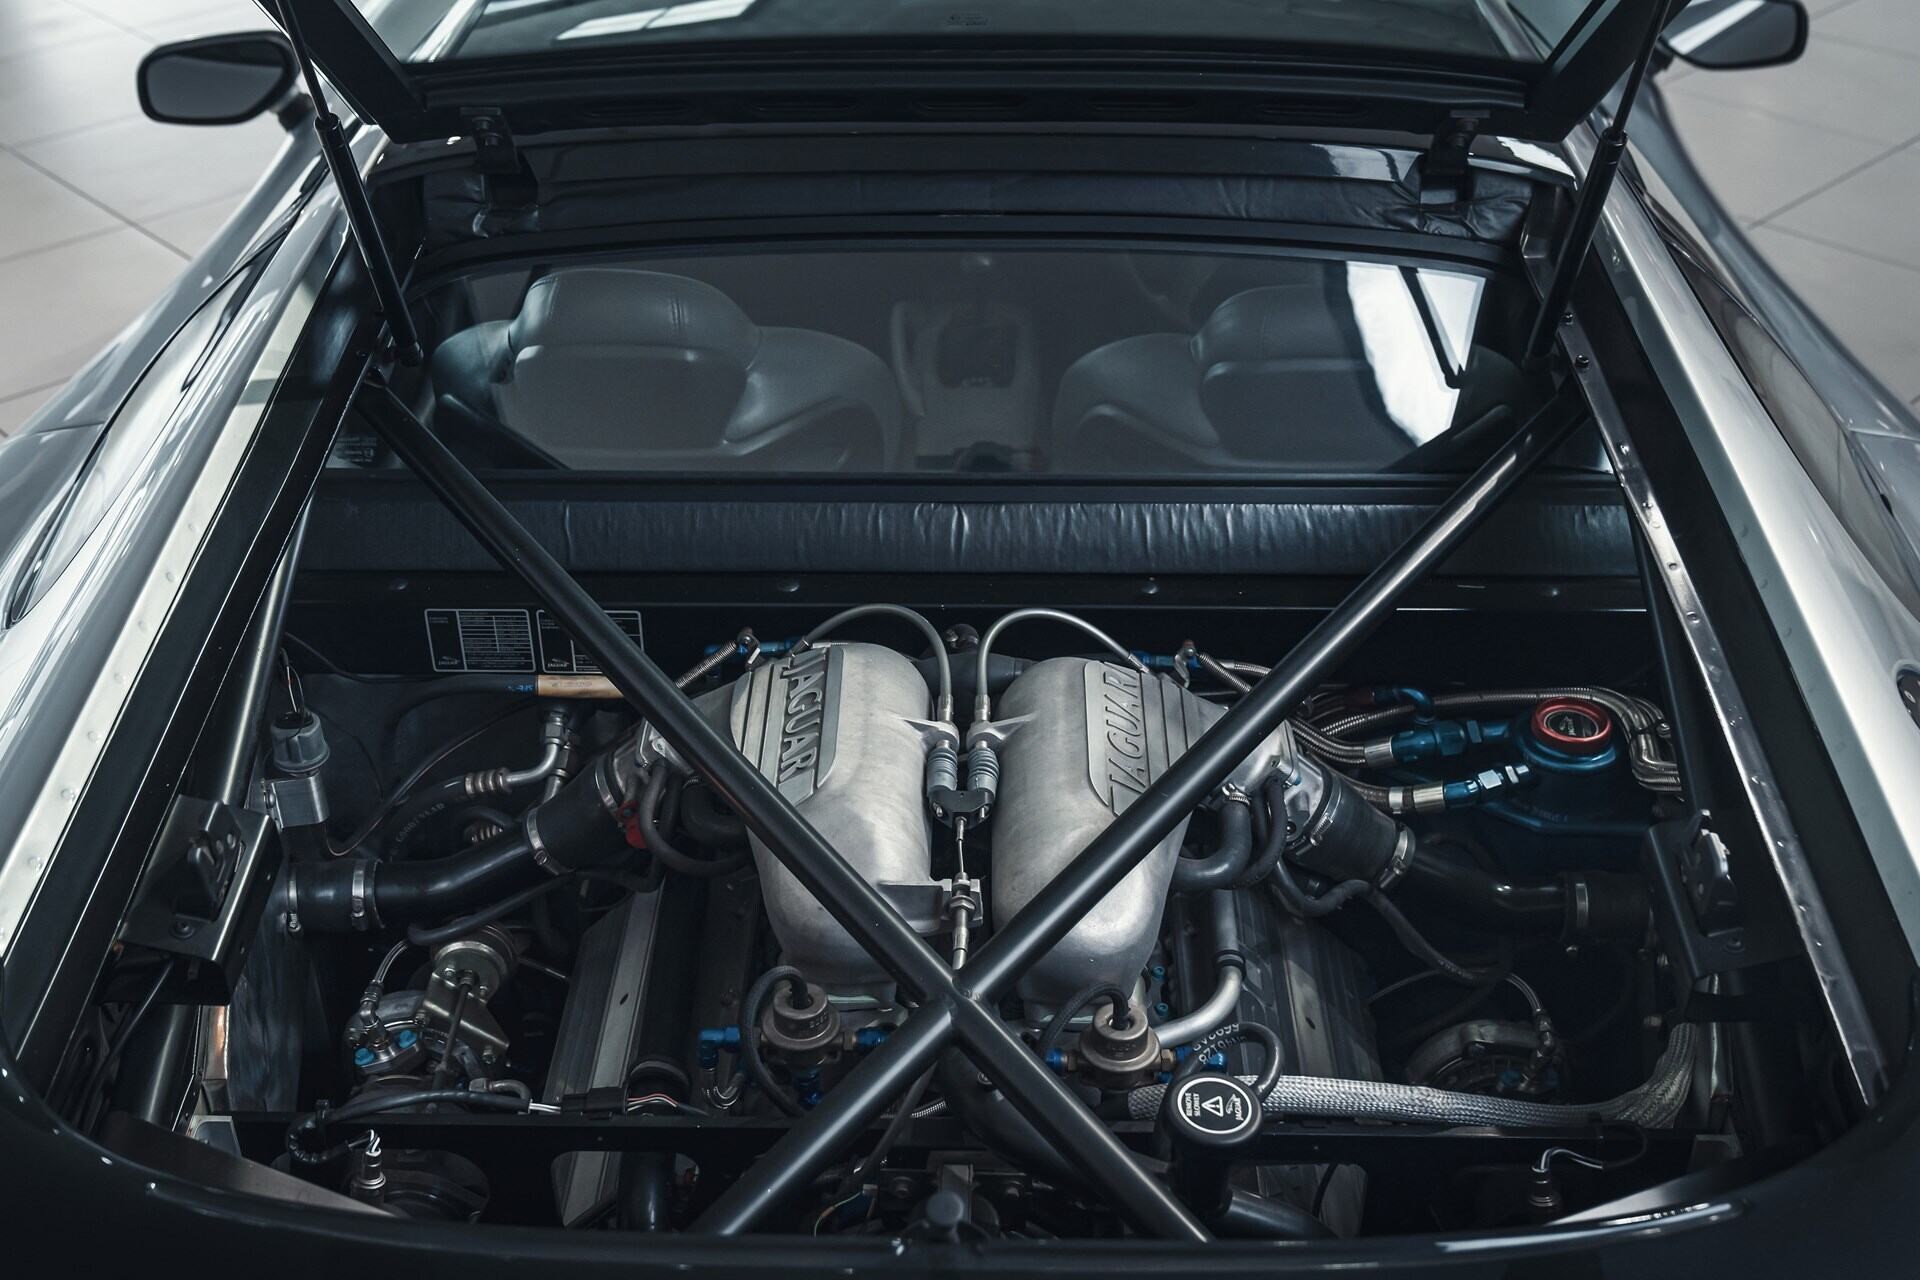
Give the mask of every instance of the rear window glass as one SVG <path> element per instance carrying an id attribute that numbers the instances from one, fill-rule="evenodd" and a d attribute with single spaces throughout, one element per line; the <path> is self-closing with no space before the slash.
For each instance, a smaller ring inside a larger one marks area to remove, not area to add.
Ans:
<path id="1" fill-rule="evenodd" d="M 1259 255 L 981 248 L 976 250 L 750 252 L 533 268 L 463 279 L 429 298 L 436 334 L 420 399 L 440 436 L 476 466 L 625 472 L 898 474 L 983 473 L 1136 477 L 1375 472 L 1418 464 L 1479 425 L 1525 416 L 1540 394 L 1511 357 L 1524 305 L 1508 303 L 1502 282 L 1457 269 Z"/>

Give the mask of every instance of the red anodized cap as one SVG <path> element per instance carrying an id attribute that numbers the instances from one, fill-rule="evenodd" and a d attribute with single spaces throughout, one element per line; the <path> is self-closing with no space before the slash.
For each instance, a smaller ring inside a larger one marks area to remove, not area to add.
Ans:
<path id="1" fill-rule="evenodd" d="M 1602 706 L 1583 700 L 1571 698 L 1552 698 L 1538 703 L 1531 716 L 1530 727 L 1535 738 L 1543 744 L 1572 755 L 1591 756 L 1604 751 L 1610 742 L 1613 725 L 1610 717 Z"/>

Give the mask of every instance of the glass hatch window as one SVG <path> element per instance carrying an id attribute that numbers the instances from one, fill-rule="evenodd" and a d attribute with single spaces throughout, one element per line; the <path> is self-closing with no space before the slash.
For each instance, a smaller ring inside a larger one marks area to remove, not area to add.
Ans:
<path id="1" fill-rule="evenodd" d="M 1536 62 L 1604 0 L 964 0 L 651 0 L 430 0 L 426 3 L 356 0 L 383 32 L 393 29 L 395 9 L 435 13 L 442 40 L 391 40 L 396 57 L 475 58 L 580 50 L 598 45 L 726 41 L 909 38 L 1165 41 L 1242 46 L 1262 44 L 1411 50 L 1419 53 Z M 1543 42 L 1542 48 L 1517 48 L 1510 33 L 1525 28 Z"/>
<path id="2" fill-rule="evenodd" d="M 1525 416 L 1541 398 L 1514 358 L 1527 309 L 1496 278 L 1428 266 L 1203 252 L 997 248 L 964 250 L 777 250 L 535 268 L 470 277 L 442 288 L 429 302 L 439 325 L 419 399 L 439 435 L 474 464 L 490 468 L 709 474 L 995 474 L 1137 478 L 1371 473 L 1424 465 L 1482 427 Z"/>

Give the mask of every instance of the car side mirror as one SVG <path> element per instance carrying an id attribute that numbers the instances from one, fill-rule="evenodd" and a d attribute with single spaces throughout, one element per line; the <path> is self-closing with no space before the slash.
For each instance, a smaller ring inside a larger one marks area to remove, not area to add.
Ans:
<path id="1" fill-rule="evenodd" d="M 1710 70 L 1739 70 L 1783 65 L 1797 60 L 1805 50 L 1811 22 L 1803 0 L 1695 0 L 1668 26 L 1660 42 L 1667 53 L 1695 67 Z"/>
<path id="2" fill-rule="evenodd" d="M 146 115 L 160 122 L 199 125 L 231 124 L 246 121 L 281 102 L 293 87 L 297 68 L 290 45 L 278 32 L 257 32 L 209 37 L 161 45 L 147 54 L 136 71 L 139 102 Z"/>

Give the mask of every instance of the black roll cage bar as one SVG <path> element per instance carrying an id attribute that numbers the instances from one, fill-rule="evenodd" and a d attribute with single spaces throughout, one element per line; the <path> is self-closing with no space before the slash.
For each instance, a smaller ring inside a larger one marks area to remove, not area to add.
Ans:
<path id="1" fill-rule="evenodd" d="M 962 1051 L 1070 1165 L 1077 1166 L 1134 1228 L 1152 1236 L 1198 1242 L 1210 1238 L 1202 1224 L 1031 1051 L 997 1014 L 998 1001 L 1298 706 L 1314 687 L 1390 613 L 1403 592 L 1431 569 L 1586 417 L 1584 401 L 1572 380 L 1479 467 L 1415 533 L 1369 575 L 1014 918 L 1003 925 L 957 971 L 812 827 L 575 580 L 383 382 L 370 378 L 358 405 L 379 434 L 504 567 L 516 575 L 596 659 L 612 683 L 901 987 L 913 1009 L 902 1023 L 707 1209 L 693 1229 L 727 1236 L 749 1231 L 808 1184 L 948 1049 Z"/>
<path id="2" fill-rule="evenodd" d="M 912 1007 L 909 1017 L 719 1197 L 693 1225 L 698 1232 L 727 1236 L 748 1231 L 806 1186 L 949 1049 L 963 1052 L 1068 1163 L 1078 1168 L 1136 1230 L 1160 1238 L 1205 1242 L 1208 1230 L 997 1016 L 998 1001 L 1296 708 L 1314 687 L 1389 614 L 1404 591 L 1438 564 L 1584 417 L 1585 403 L 1571 378 L 1415 531 L 1027 905 L 956 970 L 789 803 L 498 500 L 381 380 L 370 379 L 358 403 L 374 428 L 505 568 L 514 573 L 592 655 L 623 696 L 738 814 L 744 823 L 898 984 Z M 1547 355 L 1625 147 L 1624 121 L 1653 53 L 1667 6 L 1654 5 L 1619 108 L 1579 195 L 1527 347 L 1535 361 Z M 403 364 L 421 358 L 404 295 L 337 121 L 333 123 L 289 3 L 281 7 L 316 105 L 316 126 Z"/>

